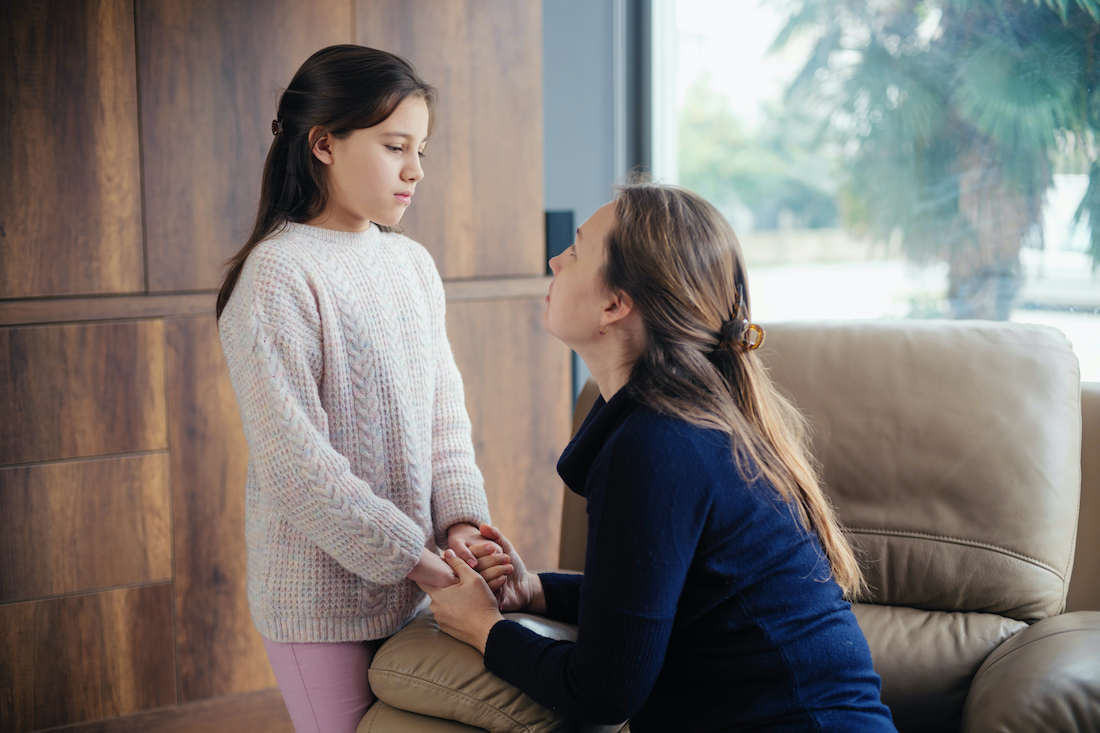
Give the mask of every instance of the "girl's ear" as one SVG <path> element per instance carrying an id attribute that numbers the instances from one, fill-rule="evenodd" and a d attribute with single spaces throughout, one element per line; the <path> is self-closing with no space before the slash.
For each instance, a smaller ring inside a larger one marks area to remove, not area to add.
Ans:
<path id="1" fill-rule="evenodd" d="M 316 126 L 310 130 L 309 138 L 311 141 L 311 151 L 314 156 L 324 164 L 331 165 L 334 161 L 331 143 L 332 143 L 332 137 L 323 127 Z"/>

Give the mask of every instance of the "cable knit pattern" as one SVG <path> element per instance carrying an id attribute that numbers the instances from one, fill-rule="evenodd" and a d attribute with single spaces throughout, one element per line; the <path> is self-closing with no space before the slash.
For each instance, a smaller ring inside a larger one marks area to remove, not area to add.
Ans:
<path id="1" fill-rule="evenodd" d="M 482 476 L 476 467 L 461 380 L 446 337 L 444 292 L 432 258 L 420 245 L 400 235 L 371 229 L 361 233 L 338 232 L 292 223 L 252 251 L 219 322 L 221 340 L 250 450 L 246 490 L 247 597 L 259 633 L 276 642 L 337 642 L 385 638 L 396 632 L 424 606 L 426 598 L 406 576 L 418 562 L 422 547 L 444 546 L 448 527 L 458 522 L 489 522 Z"/>

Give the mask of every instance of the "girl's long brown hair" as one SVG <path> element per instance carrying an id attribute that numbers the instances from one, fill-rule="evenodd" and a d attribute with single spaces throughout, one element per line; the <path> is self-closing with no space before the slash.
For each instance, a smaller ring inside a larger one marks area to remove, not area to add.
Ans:
<path id="1" fill-rule="evenodd" d="M 607 258 L 602 275 L 606 288 L 629 295 L 644 321 L 645 338 L 641 353 L 633 367 L 629 385 L 636 399 L 662 413 L 730 436 L 733 454 L 741 473 L 751 483 L 761 478 L 790 503 L 803 527 L 816 533 L 836 581 L 851 599 L 866 590 L 861 570 L 823 490 L 810 452 L 807 421 L 773 384 L 755 351 L 739 346 L 747 321 L 751 321 L 748 285 L 743 257 L 735 234 L 723 216 L 701 197 L 684 189 L 638 179 L 619 188 L 614 204 L 617 220 L 606 239 Z"/>
<path id="2" fill-rule="evenodd" d="M 239 252 L 225 263 L 227 270 L 218 294 L 215 314 L 220 317 L 234 289 L 247 258 L 257 245 L 290 222 L 305 223 L 325 211 L 330 194 L 323 164 L 312 153 L 311 129 L 319 127 L 341 140 L 356 130 L 374 126 L 386 120 L 406 97 L 423 98 L 429 109 L 429 136 L 434 120 L 435 89 L 420 78 L 410 63 L 392 53 L 356 45 L 346 44 L 327 47 L 315 53 L 303 63 L 280 98 L 276 119 L 280 130 L 273 140 L 263 168 L 259 206 L 251 234 Z"/>

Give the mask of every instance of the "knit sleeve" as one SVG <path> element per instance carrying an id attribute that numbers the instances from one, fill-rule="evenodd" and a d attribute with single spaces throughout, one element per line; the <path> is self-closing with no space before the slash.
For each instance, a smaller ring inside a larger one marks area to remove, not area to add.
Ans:
<path id="1" fill-rule="evenodd" d="M 250 449 L 250 466 L 261 490 L 274 498 L 292 525 L 351 572 L 377 584 L 393 584 L 404 578 L 419 560 L 426 539 L 423 530 L 392 503 L 375 495 L 369 485 L 352 473 L 349 461 L 332 446 L 327 436 L 328 420 L 310 364 L 320 344 L 309 343 L 302 335 L 310 330 L 299 323 L 281 323 L 278 328 L 264 319 L 264 299 L 294 296 L 255 292 L 248 283 L 240 283 L 219 323 L 222 345 Z M 296 308 L 283 308 L 279 313 L 294 312 Z"/>
<path id="2" fill-rule="evenodd" d="M 435 367 L 435 387 L 432 412 L 432 518 L 436 544 L 445 548 L 448 528 L 457 523 L 467 522 L 476 526 L 490 521 L 483 477 L 476 464 L 471 435 L 471 424 L 465 405 L 462 379 L 453 357 L 446 331 L 445 296 L 442 284 L 434 265 L 428 255 L 433 306 L 432 320 Z"/>
<path id="3" fill-rule="evenodd" d="M 589 548 L 578 600 L 578 635 L 575 643 L 547 639 L 512 621 L 499 621 L 492 629 L 485 647 L 485 666 L 545 706 L 569 719 L 604 724 L 618 724 L 635 714 L 646 701 L 662 667 L 679 599 L 701 529 L 700 512 L 683 504 L 686 493 L 667 469 L 663 454 L 672 447 L 655 442 L 623 443 L 606 471 L 605 486 L 590 491 L 601 496 L 603 504 L 598 521 L 589 525 Z"/>

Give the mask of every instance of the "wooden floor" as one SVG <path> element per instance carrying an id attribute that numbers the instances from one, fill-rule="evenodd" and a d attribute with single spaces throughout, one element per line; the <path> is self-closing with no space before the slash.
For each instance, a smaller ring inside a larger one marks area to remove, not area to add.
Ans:
<path id="1" fill-rule="evenodd" d="M 141 733 L 155 731 L 159 733 L 242 733 L 254 731 L 258 733 L 294 733 L 294 729 L 279 691 L 276 689 L 222 698 L 111 719 L 49 729 L 50 733 Z"/>

